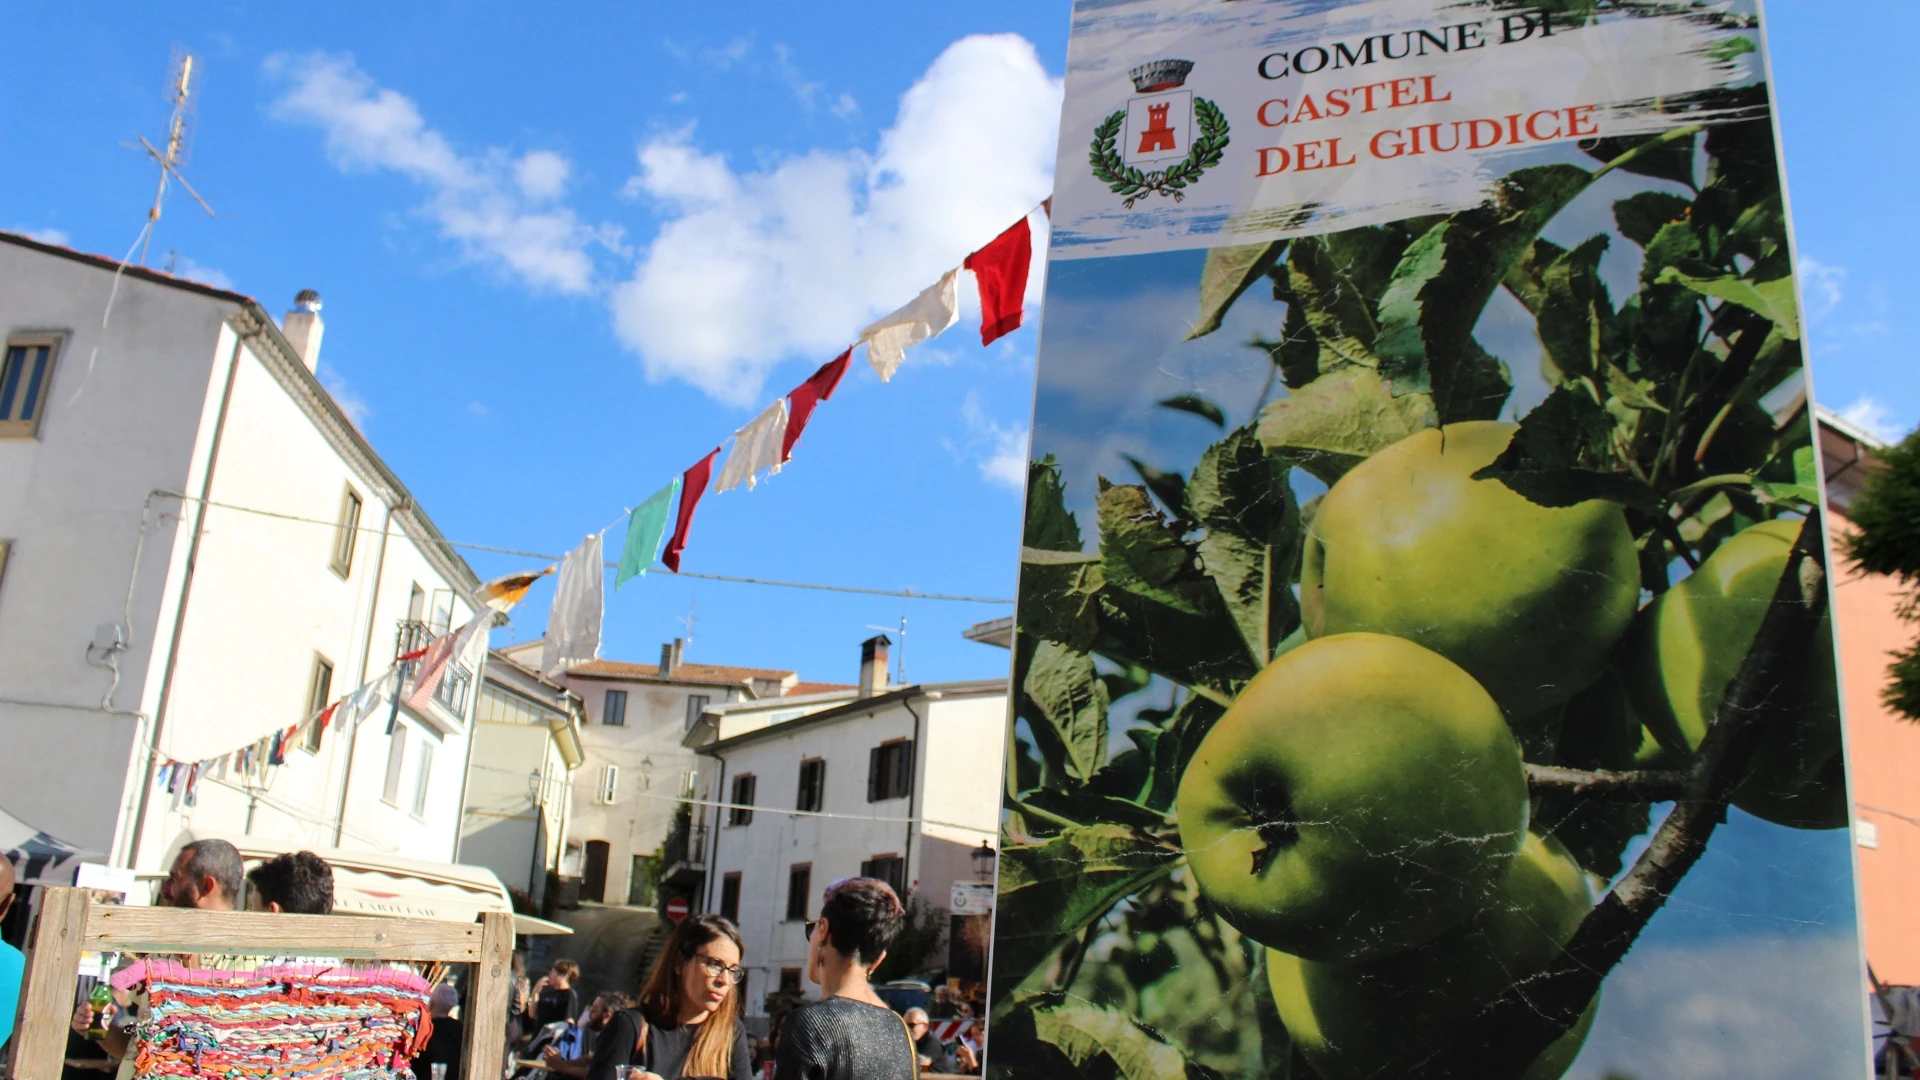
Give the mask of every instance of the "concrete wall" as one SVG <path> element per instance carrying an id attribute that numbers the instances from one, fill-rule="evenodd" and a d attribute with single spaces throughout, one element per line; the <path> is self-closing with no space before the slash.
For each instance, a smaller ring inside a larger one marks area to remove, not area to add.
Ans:
<path id="1" fill-rule="evenodd" d="M 537 897 L 548 860 L 547 846 L 556 838 L 558 821 L 543 825 L 542 785 L 555 794 L 554 803 L 565 796 L 558 786 L 565 781 L 566 769 L 546 726 L 478 721 L 475 726 L 474 743 L 460 843 L 460 862 L 491 868 L 509 887 L 523 889 Z"/>

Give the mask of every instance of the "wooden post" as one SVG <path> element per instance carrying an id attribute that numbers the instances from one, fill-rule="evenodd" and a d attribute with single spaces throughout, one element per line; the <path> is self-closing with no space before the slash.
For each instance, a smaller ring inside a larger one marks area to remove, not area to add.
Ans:
<path id="1" fill-rule="evenodd" d="M 514 942 L 513 914 L 501 912 L 488 912 L 482 918 L 480 960 L 476 963 L 464 1018 L 464 1068 L 466 1080 L 496 1080 L 503 1075 L 507 1011 L 512 992 L 511 979 L 511 958 Z"/>
<path id="2" fill-rule="evenodd" d="M 40 899 L 40 908 L 29 945 L 8 1072 L 9 1080 L 58 1080 L 62 1074 L 69 1027 L 91 899 L 89 892 L 73 888 L 46 888 Z"/>

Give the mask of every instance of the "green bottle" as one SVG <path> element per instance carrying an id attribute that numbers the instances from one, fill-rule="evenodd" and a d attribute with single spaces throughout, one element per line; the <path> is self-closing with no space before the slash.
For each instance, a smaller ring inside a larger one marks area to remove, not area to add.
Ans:
<path id="1" fill-rule="evenodd" d="M 88 1002 L 91 1014 L 90 1022 L 85 1034 L 86 1038 L 93 1041 L 102 1041 L 107 1033 L 104 1021 L 104 1014 L 112 999 L 110 986 L 105 982 L 99 982 L 89 994 Z"/>

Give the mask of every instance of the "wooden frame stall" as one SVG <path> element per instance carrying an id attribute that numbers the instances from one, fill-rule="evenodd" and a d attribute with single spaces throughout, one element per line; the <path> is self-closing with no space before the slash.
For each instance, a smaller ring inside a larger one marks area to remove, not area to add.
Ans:
<path id="1" fill-rule="evenodd" d="M 30 941 L 7 1080 L 60 1080 L 82 953 L 104 951 L 163 954 L 324 956 L 350 960 L 444 962 L 476 965 L 463 1015 L 465 1073 L 473 1080 L 493 1080 L 502 1074 L 514 928 L 511 914 L 487 913 L 476 923 L 355 916 L 320 916 L 99 905 L 85 889 L 51 888 L 45 892 Z"/>

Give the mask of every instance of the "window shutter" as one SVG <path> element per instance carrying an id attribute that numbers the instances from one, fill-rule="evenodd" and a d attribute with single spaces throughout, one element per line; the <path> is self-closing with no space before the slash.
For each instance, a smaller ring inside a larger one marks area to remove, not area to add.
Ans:
<path id="1" fill-rule="evenodd" d="M 882 777 L 886 748 L 883 746 L 870 749 L 869 764 L 869 775 L 867 789 L 867 798 L 870 803 L 881 801 L 882 793 Z"/>
<path id="2" fill-rule="evenodd" d="M 915 743 L 911 739 L 899 745 L 898 753 L 899 757 L 898 762 L 899 778 L 897 796 L 910 797 L 913 792 L 915 765 Z"/>

